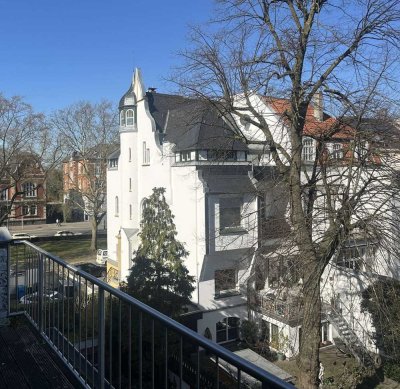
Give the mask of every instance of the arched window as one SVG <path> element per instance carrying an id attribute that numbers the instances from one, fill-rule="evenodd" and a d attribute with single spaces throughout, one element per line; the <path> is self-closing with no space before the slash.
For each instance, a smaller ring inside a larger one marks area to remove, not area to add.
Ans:
<path id="1" fill-rule="evenodd" d="M 37 195 L 36 186 L 31 182 L 27 182 L 22 185 L 22 189 L 25 197 L 36 197 Z"/>
<path id="2" fill-rule="evenodd" d="M 118 216 L 119 214 L 119 199 L 117 195 L 115 198 L 115 216 Z"/>
<path id="3" fill-rule="evenodd" d="M 121 126 L 125 126 L 125 112 L 122 110 L 120 113 L 120 124 Z"/>
<path id="4" fill-rule="evenodd" d="M 127 126 L 132 126 L 134 123 L 134 114 L 132 109 L 128 109 L 130 110 L 127 110 L 126 115 L 126 122 Z"/>

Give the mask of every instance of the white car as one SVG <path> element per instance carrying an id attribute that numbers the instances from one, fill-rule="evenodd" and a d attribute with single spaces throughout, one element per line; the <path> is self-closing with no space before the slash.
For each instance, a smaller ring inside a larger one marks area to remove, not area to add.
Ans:
<path id="1" fill-rule="evenodd" d="M 13 239 L 20 240 L 31 240 L 29 239 L 36 237 L 33 235 L 31 235 L 27 233 L 13 233 L 12 236 Z"/>
<path id="2" fill-rule="evenodd" d="M 105 249 L 99 249 L 97 250 L 96 263 L 101 264 L 105 264 L 108 258 L 108 251 Z"/>
<path id="3" fill-rule="evenodd" d="M 38 292 L 33 292 L 35 293 L 29 294 L 24 296 L 19 299 L 19 303 L 24 304 L 31 304 L 37 302 L 38 302 Z M 55 300 L 55 301 L 60 299 L 62 295 L 57 291 L 47 291 L 49 292 L 44 292 L 43 297 L 46 301 L 50 299 L 51 300 Z"/>
<path id="4" fill-rule="evenodd" d="M 59 231 L 57 231 L 54 236 L 71 236 L 75 235 L 75 233 L 71 231 L 63 230 Z"/>

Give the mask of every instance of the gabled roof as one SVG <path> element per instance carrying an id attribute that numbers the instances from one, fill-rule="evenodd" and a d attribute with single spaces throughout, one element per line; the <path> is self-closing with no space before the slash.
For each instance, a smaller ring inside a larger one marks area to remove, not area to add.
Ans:
<path id="1" fill-rule="evenodd" d="M 218 150 L 247 150 L 246 144 L 236 138 L 233 132 L 225 122 L 209 104 L 200 100 L 187 98 L 181 96 L 155 93 L 147 93 L 149 109 L 155 121 L 157 130 L 164 135 L 164 140 L 169 142 L 175 144 L 174 151 L 209 149 Z"/>
<path id="2" fill-rule="evenodd" d="M 306 114 L 306 119 L 304 129 L 304 135 L 317 138 L 326 136 L 330 136 L 335 139 L 349 139 L 354 137 L 355 130 L 346 123 L 335 118 L 323 112 L 322 122 L 315 117 L 315 107 L 311 103 L 308 107 Z M 289 109 L 290 105 L 290 101 L 287 99 L 264 96 L 262 98 L 282 119 L 285 123 L 287 120 L 285 114 Z"/>

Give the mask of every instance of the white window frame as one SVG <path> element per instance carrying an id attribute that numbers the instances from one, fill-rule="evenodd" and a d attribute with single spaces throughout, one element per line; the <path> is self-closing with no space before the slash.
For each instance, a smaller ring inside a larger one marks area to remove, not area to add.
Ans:
<path id="1" fill-rule="evenodd" d="M 328 147 L 329 157 L 332 159 L 338 160 L 343 158 L 344 154 L 343 153 L 343 144 L 338 142 L 331 142 L 333 143 L 328 143 Z"/>
<path id="2" fill-rule="evenodd" d="M 25 182 L 24 184 L 23 182 L 23 187 L 24 197 L 30 198 L 37 197 L 37 188 L 35 184 L 31 182 Z"/>
<path id="3" fill-rule="evenodd" d="M 120 115 L 120 126 L 126 126 L 126 119 L 124 110 L 121 110 Z"/>
<path id="4" fill-rule="evenodd" d="M 313 138 L 307 137 L 303 137 L 302 144 L 303 144 L 302 153 L 302 160 L 305 162 L 314 162 L 315 158 L 315 142 Z"/>
<path id="5" fill-rule="evenodd" d="M 126 126 L 133 126 L 134 124 L 134 113 L 133 109 L 128 109 L 126 112 Z"/>
<path id="6" fill-rule="evenodd" d="M 29 206 L 29 214 L 33 216 L 36 216 L 37 214 L 37 205 L 35 204 L 33 204 Z M 34 212 L 32 212 L 32 209 L 34 209 Z"/>
<path id="7" fill-rule="evenodd" d="M 243 199 L 240 197 L 220 197 L 219 202 L 219 218 L 218 222 L 220 233 L 234 232 L 235 231 L 244 229 L 242 225 L 243 221 L 242 219 Z M 235 209 L 235 212 L 239 211 L 239 221 L 237 225 L 223 225 L 223 220 L 225 216 L 222 214 L 228 209 Z M 231 205 L 228 204 L 231 202 Z"/>
<path id="8" fill-rule="evenodd" d="M 230 317 L 226 317 L 224 318 L 220 321 L 216 323 L 216 342 L 219 343 L 224 343 L 230 341 L 232 341 L 238 339 L 239 335 L 240 325 L 240 317 L 231 316 Z M 234 319 L 235 321 L 236 326 L 231 326 L 229 323 L 230 319 Z M 232 330 L 233 328 L 235 331 L 235 336 L 230 336 L 230 331 L 228 330 Z M 220 334 L 224 334 L 223 338 L 222 340 Z M 219 323 L 223 328 L 218 328 Z"/>

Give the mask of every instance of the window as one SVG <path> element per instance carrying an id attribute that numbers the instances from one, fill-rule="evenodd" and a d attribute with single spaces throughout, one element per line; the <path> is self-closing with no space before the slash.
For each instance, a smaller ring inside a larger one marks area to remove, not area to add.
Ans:
<path id="1" fill-rule="evenodd" d="M 114 158 L 112 159 L 110 159 L 109 162 L 109 168 L 117 168 L 118 166 L 118 159 Z"/>
<path id="2" fill-rule="evenodd" d="M 222 270 L 216 270 L 214 274 L 215 284 L 215 296 L 220 297 L 226 295 L 231 295 L 237 293 L 237 273 L 235 269 L 224 269 Z"/>
<path id="3" fill-rule="evenodd" d="M 191 151 L 183 151 L 185 152 L 181 152 L 181 156 L 180 161 L 184 162 L 189 161 L 193 160 L 192 159 Z"/>
<path id="4" fill-rule="evenodd" d="M 133 179 L 129 178 L 129 190 L 131 193 L 132 189 L 132 180 Z"/>
<path id="5" fill-rule="evenodd" d="M 346 247 L 342 248 L 337 259 L 337 265 L 343 267 L 355 270 L 360 270 L 365 259 L 366 255 L 366 246 L 354 246 L 352 247 Z"/>
<path id="6" fill-rule="evenodd" d="M 23 184 L 22 188 L 25 197 L 36 197 L 37 193 L 36 191 L 36 187 L 33 183 L 29 182 Z"/>
<path id="7" fill-rule="evenodd" d="M 242 200 L 239 198 L 221 198 L 219 204 L 219 226 L 221 231 L 225 230 L 229 230 L 237 229 L 241 227 L 241 210 Z"/>
<path id="8" fill-rule="evenodd" d="M 233 150 L 208 150 L 207 157 L 208 160 L 217 161 L 236 161 L 237 159 L 237 152 Z"/>
<path id="9" fill-rule="evenodd" d="M 244 130 L 248 131 L 250 127 L 251 123 L 250 122 L 251 119 L 249 115 L 245 114 L 240 118 L 240 122 L 244 128 Z"/>
<path id="10" fill-rule="evenodd" d="M 122 110 L 120 113 L 120 124 L 121 126 L 125 126 L 126 122 L 125 119 L 125 112 Z"/>
<path id="11" fill-rule="evenodd" d="M 366 158 L 365 157 L 367 156 L 368 152 L 368 143 L 365 141 L 361 140 L 356 144 L 355 151 L 356 157 L 361 160 Z"/>
<path id="12" fill-rule="evenodd" d="M 342 159 L 343 157 L 343 149 L 342 144 L 338 143 L 334 143 L 332 146 L 332 158 L 335 159 Z"/>
<path id="13" fill-rule="evenodd" d="M 312 138 L 308 138 L 307 137 L 303 138 L 303 143 L 302 156 L 303 160 L 309 162 L 313 162 L 315 158 L 315 153 L 314 142 Z"/>
<path id="14" fill-rule="evenodd" d="M 37 215 L 37 206 L 35 205 L 31 205 L 30 208 L 30 215 Z"/>
<path id="15" fill-rule="evenodd" d="M 130 203 L 129 208 L 129 219 L 132 220 L 132 206 Z"/>
<path id="16" fill-rule="evenodd" d="M 239 333 L 240 319 L 235 317 L 227 317 L 221 321 L 216 324 L 216 339 L 217 343 L 225 342 L 231 340 L 235 340 L 239 338 Z"/>
<path id="17" fill-rule="evenodd" d="M 115 198 L 115 216 L 118 216 L 119 214 L 119 199 L 117 195 Z"/>
<path id="18" fill-rule="evenodd" d="M 1 189 L 0 192 L 0 200 L 5 201 L 3 200 L 8 200 L 8 188 L 4 188 L 6 189 Z"/>
<path id="19" fill-rule="evenodd" d="M 29 215 L 29 206 L 25 205 L 22 207 L 22 214 L 23 216 L 28 215 Z"/>
<path id="20" fill-rule="evenodd" d="M 131 148 L 129 148 L 128 153 L 129 158 L 129 162 L 131 162 L 131 156 L 132 158 L 131 152 Z"/>
<path id="21" fill-rule="evenodd" d="M 342 159 L 343 157 L 343 147 L 341 143 L 329 143 L 328 142 L 327 147 L 329 153 L 329 157 L 332 159 Z"/>
<path id="22" fill-rule="evenodd" d="M 147 148 L 146 142 L 143 142 L 143 164 L 145 165 L 149 165 L 150 163 L 150 150 L 151 149 Z"/>
<path id="23" fill-rule="evenodd" d="M 97 163 L 95 165 L 95 175 L 98 176 L 101 174 L 101 164 Z"/>
<path id="24" fill-rule="evenodd" d="M 126 115 L 126 125 L 128 126 L 132 126 L 134 123 L 134 113 L 132 109 L 128 109 L 130 110 L 127 110 Z"/>
<path id="25" fill-rule="evenodd" d="M 279 327 L 276 325 L 271 323 L 270 332 L 270 343 L 272 343 L 272 345 L 278 346 L 278 347 L 274 347 L 277 348 L 279 347 Z"/>

